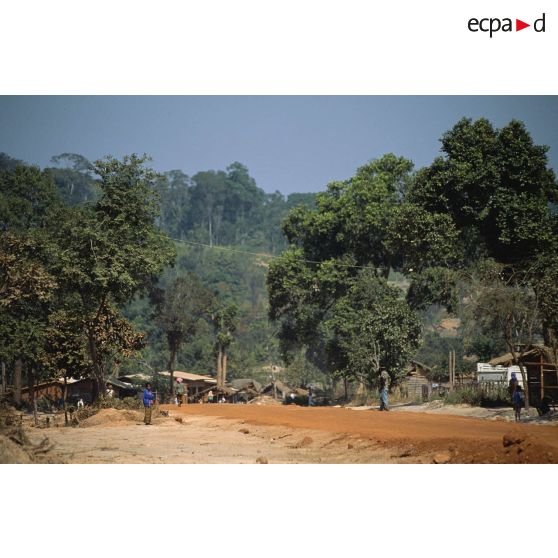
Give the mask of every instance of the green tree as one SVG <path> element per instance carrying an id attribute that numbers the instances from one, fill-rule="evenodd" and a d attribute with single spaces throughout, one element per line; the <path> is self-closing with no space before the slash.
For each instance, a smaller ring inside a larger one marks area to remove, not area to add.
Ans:
<path id="1" fill-rule="evenodd" d="M 442 156 L 437 158 L 432 164 L 418 172 L 404 201 L 419 209 L 414 220 L 412 212 L 407 214 L 411 229 L 419 230 L 425 221 L 425 214 L 432 221 L 437 221 L 449 232 L 448 245 L 432 243 L 421 254 L 421 259 L 428 264 L 423 272 L 431 273 L 427 267 L 469 268 L 482 259 L 489 258 L 517 269 L 530 266 L 537 254 L 548 253 L 556 246 L 556 217 L 550 209 L 558 197 L 558 187 L 554 173 L 548 164 L 547 147 L 535 145 L 523 123 L 514 120 L 502 129 L 496 129 L 485 119 L 476 120 L 462 119 L 442 137 Z M 412 249 L 412 235 L 408 234 L 400 240 L 403 253 Z M 416 273 L 413 282 L 422 280 Z M 432 294 L 423 289 L 427 298 Z M 420 304 L 417 295 L 414 303 Z"/>
<path id="2" fill-rule="evenodd" d="M 389 373 L 393 383 L 397 383 L 406 373 L 405 367 L 417 348 L 421 330 L 419 319 L 401 297 L 401 290 L 388 285 L 385 280 L 366 270 L 359 274 L 347 294 L 336 302 L 326 326 L 331 332 L 327 347 L 331 371 L 342 377 L 356 379 L 370 388 L 377 387 L 380 369 L 385 368 Z"/>
<path id="3" fill-rule="evenodd" d="M 30 235 L 25 236 L 7 232 L 0 237 L 0 354 L 2 360 L 14 363 L 14 388 L 16 404 L 21 401 L 22 370 L 26 368 L 30 393 L 31 405 L 34 401 L 34 384 L 43 353 L 45 331 L 50 307 L 57 285 L 56 281 L 45 265 L 41 243 Z"/>
<path id="4" fill-rule="evenodd" d="M 146 158 L 130 155 L 119 161 L 113 158 L 97 161 L 93 165 L 93 172 L 99 176 L 98 186 L 101 193 L 99 199 L 92 205 L 75 208 L 60 226 L 58 239 L 61 249 L 61 262 L 57 271 L 66 292 L 76 294 L 73 308 L 77 308 L 84 318 L 88 350 L 99 392 L 104 394 L 106 370 L 109 363 L 103 357 L 106 353 L 105 346 L 115 340 L 127 341 L 121 349 L 126 351 L 139 344 L 126 333 L 126 322 L 118 317 L 117 307 L 131 301 L 136 294 L 146 291 L 156 277 L 174 258 L 174 251 L 171 243 L 156 229 L 155 224 L 159 209 L 153 185 L 156 174 L 144 166 Z"/>
<path id="5" fill-rule="evenodd" d="M 418 321 L 398 290 L 387 285 L 388 272 L 403 259 L 394 249 L 397 240 L 393 235 L 392 220 L 402 218 L 401 203 L 412 179 L 412 164 L 403 158 L 387 155 L 358 169 L 356 175 L 348 181 L 329 184 L 327 192 L 317 195 L 316 210 L 296 206 L 284 222 L 284 230 L 290 245 L 281 257 L 271 262 L 267 281 L 270 304 L 270 318 L 280 324 L 279 334 L 283 355 L 288 360 L 290 355 L 306 345 L 320 364 L 342 376 L 360 379 L 371 387 L 381 365 L 389 368 L 394 379 L 399 378 L 401 363 L 388 346 L 392 341 L 402 360 L 410 355 L 418 340 Z M 446 241 L 435 238 L 431 243 L 438 248 Z"/>
<path id="6" fill-rule="evenodd" d="M 51 262 L 56 256 L 52 246 L 50 235 L 62 207 L 56 188 L 49 174 L 39 169 L 8 158 L 0 169 L 0 228 L 3 232 L 0 242 L 0 328 L 2 332 L 0 344 L 0 360 L 14 365 L 13 381 L 16 402 L 20 403 L 23 374 L 27 373 L 31 402 L 34 398 L 33 386 L 36 378 L 44 372 L 41 368 L 41 357 L 45 327 L 53 301 L 57 283 L 50 269 Z"/>
<path id="7" fill-rule="evenodd" d="M 497 332 L 504 341 L 512 357 L 514 364 L 520 367 L 525 393 L 525 407 L 529 411 L 529 388 L 526 369 L 521 361 L 525 352 L 530 349 L 536 337 L 542 332 L 541 317 L 537 292 L 529 283 L 529 278 L 521 271 L 511 273 L 509 268 L 495 262 L 485 262 L 475 279 L 468 304 L 475 319 L 481 331 Z"/>
<path id="8" fill-rule="evenodd" d="M 192 340 L 199 329 L 200 321 L 209 316 L 210 310 L 214 303 L 213 294 L 203 285 L 195 274 L 189 273 L 175 279 L 165 290 L 160 293 L 156 311 L 156 320 L 166 336 L 169 351 L 168 368 L 170 375 L 170 382 L 169 387 L 171 398 L 174 394 L 174 371 L 177 355 L 182 345 Z"/>
<path id="9" fill-rule="evenodd" d="M 212 314 L 212 321 L 214 326 L 217 375 L 217 387 L 224 387 L 227 377 L 227 368 L 228 350 L 234 339 L 234 334 L 237 328 L 237 321 L 238 307 L 233 303 L 221 304 L 215 308 Z"/>

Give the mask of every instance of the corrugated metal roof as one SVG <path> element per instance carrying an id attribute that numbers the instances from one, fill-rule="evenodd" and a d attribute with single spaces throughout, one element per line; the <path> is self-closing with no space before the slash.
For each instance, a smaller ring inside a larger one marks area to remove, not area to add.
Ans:
<path id="1" fill-rule="evenodd" d="M 172 375 L 176 378 L 182 378 L 183 380 L 196 381 L 203 381 L 207 383 L 217 384 L 216 379 L 206 376 L 198 374 L 190 373 L 182 371 L 174 371 Z M 169 371 L 159 371 L 158 374 L 169 377 L 170 375 Z"/>
<path id="2" fill-rule="evenodd" d="M 136 387 L 129 383 L 124 382 L 115 378 L 107 378 L 106 383 L 123 389 L 134 390 L 136 389 Z"/>

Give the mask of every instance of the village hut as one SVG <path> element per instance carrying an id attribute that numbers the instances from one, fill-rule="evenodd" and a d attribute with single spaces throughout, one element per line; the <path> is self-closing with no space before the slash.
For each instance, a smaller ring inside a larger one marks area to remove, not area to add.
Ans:
<path id="1" fill-rule="evenodd" d="M 427 400 L 432 393 L 432 383 L 428 376 L 431 372 L 431 368 L 420 362 L 416 361 L 411 361 L 404 379 L 401 383 L 400 388 L 401 395 L 406 398 Z"/>

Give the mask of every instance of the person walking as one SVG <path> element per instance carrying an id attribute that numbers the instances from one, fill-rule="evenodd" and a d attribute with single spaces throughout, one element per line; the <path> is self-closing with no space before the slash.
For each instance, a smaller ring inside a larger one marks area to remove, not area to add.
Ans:
<path id="1" fill-rule="evenodd" d="M 312 387 L 310 386 L 308 386 L 308 405 L 309 407 L 314 405 L 313 398 L 313 394 Z"/>
<path id="2" fill-rule="evenodd" d="M 389 376 L 386 370 L 383 369 L 380 374 L 380 382 L 379 386 L 380 396 L 380 411 L 389 411 L 388 399 L 389 381 Z"/>
<path id="3" fill-rule="evenodd" d="M 145 425 L 151 425 L 152 411 L 152 406 L 155 399 L 155 396 L 151 390 L 151 384 L 145 383 L 145 388 L 143 392 L 143 402 L 145 411 L 144 420 Z"/>
<path id="4" fill-rule="evenodd" d="M 185 390 L 185 386 L 184 386 L 182 378 L 177 378 L 176 381 L 177 382 L 176 391 L 177 403 L 179 407 L 181 407 L 184 400 Z"/>

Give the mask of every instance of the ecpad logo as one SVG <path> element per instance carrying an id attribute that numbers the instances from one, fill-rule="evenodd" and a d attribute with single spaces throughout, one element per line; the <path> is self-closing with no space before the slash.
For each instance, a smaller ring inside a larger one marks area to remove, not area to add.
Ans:
<path id="1" fill-rule="evenodd" d="M 480 19 L 472 18 L 468 22 L 468 29 L 472 32 L 488 32 L 491 39 L 493 34 L 500 31 L 505 32 L 512 32 L 513 30 L 512 18 L 484 18 Z M 544 12 L 540 18 L 535 20 L 532 26 L 535 32 L 545 32 L 545 14 Z M 519 19 L 515 19 L 515 32 L 531 27 L 531 24 L 525 22 Z"/>

